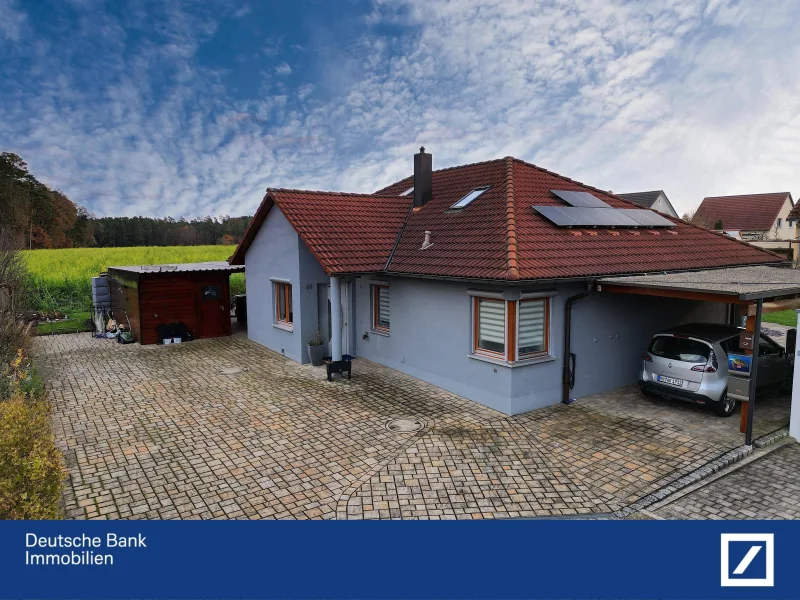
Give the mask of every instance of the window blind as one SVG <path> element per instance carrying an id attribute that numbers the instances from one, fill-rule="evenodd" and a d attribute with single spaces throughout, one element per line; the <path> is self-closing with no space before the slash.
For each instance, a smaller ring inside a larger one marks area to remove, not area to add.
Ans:
<path id="1" fill-rule="evenodd" d="M 477 347 L 489 351 L 503 353 L 505 350 L 505 302 L 482 299 L 478 299 L 478 336 Z"/>
<path id="2" fill-rule="evenodd" d="M 518 346 L 520 355 L 544 352 L 546 351 L 545 345 L 546 309 L 547 300 L 536 300 L 534 301 L 521 301 L 519 307 L 519 323 Z"/>
<path id="3" fill-rule="evenodd" d="M 390 326 L 390 301 L 389 288 L 384 286 L 377 286 L 378 293 L 377 312 L 377 326 L 388 329 Z"/>

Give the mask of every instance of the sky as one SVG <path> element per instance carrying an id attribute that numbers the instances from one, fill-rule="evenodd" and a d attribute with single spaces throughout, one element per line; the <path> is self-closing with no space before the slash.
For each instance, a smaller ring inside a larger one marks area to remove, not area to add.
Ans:
<path id="1" fill-rule="evenodd" d="M 157 2 L 146 0 L 0 0 L 0 150 L 20 154 L 37 177 L 96 214 L 190 217 L 253 214 L 268 187 L 371 192 L 412 173 L 414 152 L 423 144 L 433 155 L 434 169 L 512 155 L 602 189 L 623 193 L 663 188 L 680 214 L 699 204 L 704 196 L 781 191 L 800 192 L 800 37 L 796 33 L 800 4 L 797 0 L 343 0 L 242 1 L 192 0 Z"/>

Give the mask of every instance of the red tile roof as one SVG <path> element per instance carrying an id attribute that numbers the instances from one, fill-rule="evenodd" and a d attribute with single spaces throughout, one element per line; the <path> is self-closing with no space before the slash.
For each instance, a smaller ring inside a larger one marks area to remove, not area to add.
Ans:
<path id="1" fill-rule="evenodd" d="M 720 219 L 725 230 L 762 231 L 768 231 L 772 228 L 787 197 L 792 198 L 788 192 L 756 194 L 731 196 L 706 197 L 698 208 L 692 219 L 692 223 L 711 229 Z"/>
<path id="2" fill-rule="evenodd" d="M 231 264 L 244 264 L 245 253 L 271 208 L 275 203 L 328 274 L 379 271 L 384 269 L 399 232 L 410 210 L 413 201 L 412 197 L 385 196 L 366 194 L 351 194 L 278 189 L 269 189 L 262 203 L 231 260 Z"/>
<path id="3" fill-rule="evenodd" d="M 414 184 L 411 176 L 368 196 L 280 190 L 271 190 L 266 197 L 272 197 L 329 273 L 385 271 L 390 273 L 479 279 L 522 280 L 589 277 L 617 274 L 700 269 L 726 266 L 783 262 L 785 258 L 674 218 L 674 229 L 566 229 L 555 226 L 535 212 L 532 205 L 564 205 L 549 190 L 587 191 L 616 208 L 638 208 L 634 203 L 511 157 L 496 160 L 433 171 L 433 197 L 425 206 L 409 211 L 413 198 L 399 196 Z M 453 204 L 476 187 L 492 186 L 464 209 L 450 210 Z M 245 240 L 255 235 L 248 231 L 234 258 L 243 261 Z M 421 250 L 426 230 L 431 232 L 431 246 Z M 263 204 L 253 219 L 257 221 L 264 210 Z"/>

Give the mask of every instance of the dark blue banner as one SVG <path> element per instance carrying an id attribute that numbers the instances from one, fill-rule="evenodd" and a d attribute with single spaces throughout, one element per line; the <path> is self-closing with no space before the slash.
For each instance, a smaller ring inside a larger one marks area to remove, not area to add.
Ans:
<path id="1" fill-rule="evenodd" d="M 542 521 L 511 520 L 468 522 L 0 522 L 0 598 L 442 598 L 797 598 L 800 594 L 800 522 Z"/>

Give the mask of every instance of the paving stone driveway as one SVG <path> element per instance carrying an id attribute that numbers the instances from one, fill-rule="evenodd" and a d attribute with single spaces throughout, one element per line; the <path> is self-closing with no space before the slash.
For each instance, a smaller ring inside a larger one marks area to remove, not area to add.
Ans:
<path id="1" fill-rule="evenodd" d="M 698 489 L 655 511 L 657 515 L 669 519 L 800 519 L 800 444 L 791 442 Z"/>
<path id="2" fill-rule="evenodd" d="M 69 518 L 481 518 L 606 513 L 617 510 L 743 442 L 734 419 L 720 419 L 695 406 L 645 399 L 632 387 L 510 418 L 398 372 L 361 359 L 355 361 L 353 380 L 326 382 L 323 369 L 298 365 L 248 340 L 245 335 L 166 346 L 121 345 L 79 334 L 38 338 L 37 349 L 54 403 L 54 424 L 58 443 L 65 453 L 70 476 L 65 493 L 65 509 Z M 765 432 L 781 425 L 789 403 L 783 398 L 764 405 L 756 424 Z M 426 427 L 414 434 L 395 434 L 384 428 L 388 419 L 410 416 L 424 421 Z"/>

